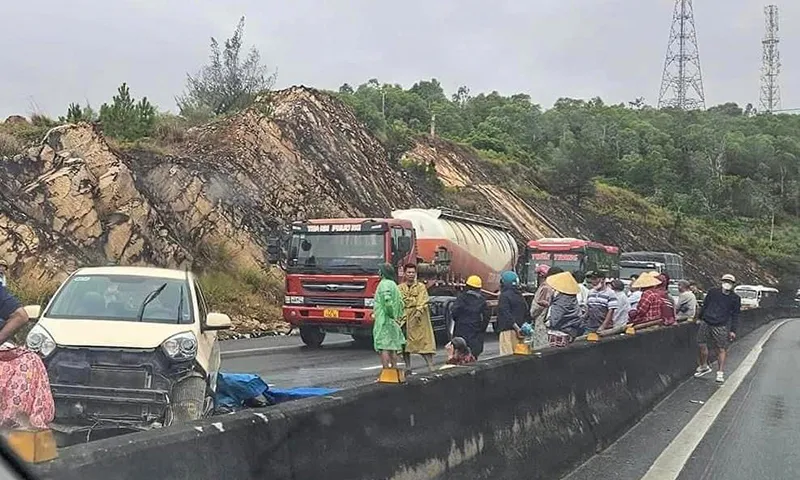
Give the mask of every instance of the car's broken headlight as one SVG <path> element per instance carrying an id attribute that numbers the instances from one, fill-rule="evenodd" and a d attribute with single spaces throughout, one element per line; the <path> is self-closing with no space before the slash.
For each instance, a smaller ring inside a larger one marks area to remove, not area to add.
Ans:
<path id="1" fill-rule="evenodd" d="M 177 360 L 187 360 L 192 359 L 196 356 L 198 344 L 196 336 L 191 332 L 184 332 L 172 336 L 162 343 L 162 349 L 169 358 Z"/>
<path id="2" fill-rule="evenodd" d="M 29 332 L 26 338 L 26 345 L 28 349 L 37 353 L 44 358 L 48 357 L 56 348 L 56 343 L 48 332 L 41 326 L 36 324 Z"/>

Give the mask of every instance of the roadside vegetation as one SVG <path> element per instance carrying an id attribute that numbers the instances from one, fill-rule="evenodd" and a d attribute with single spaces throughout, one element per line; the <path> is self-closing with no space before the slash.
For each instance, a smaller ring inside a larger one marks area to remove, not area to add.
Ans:
<path id="1" fill-rule="evenodd" d="M 408 88 L 372 79 L 356 87 L 344 83 L 336 93 L 386 145 L 390 154 L 412 143 L 415 136 L 428 134 L 435 123 L 435 135 L 473 148 L 512 189 L 559 197 L 580 208 L 587 200 L 601 212 L 666 230 L 680 225 L 681 234 L 694 243 L 708 241 L 736 248 L 780 268 L 800 260 L 796 239 L 800 223 L 800 116 L 760 114 L 749 104 L 744 108 L 730 102 L 701 111 L 658 110 L 638 98 L 626 104 L 608 105 L 598 98 L 587 100 L 561 98 L 547 111 L 525 94 L 505 96 L 497 92 L 474 94 L 464 85 L 449 97 L 436 79 L 420 81 Z M 632 208 L 616 208 L 627 203 Z"/>

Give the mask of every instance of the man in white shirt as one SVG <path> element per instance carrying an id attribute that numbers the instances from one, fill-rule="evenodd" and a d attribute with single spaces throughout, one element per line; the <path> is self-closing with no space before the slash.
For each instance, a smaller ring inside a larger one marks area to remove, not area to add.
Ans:
<path id="1" fill-rule="evenodd" d="M 0 286 L 6 287 L 7 285 L 7 268 L 8 268 L 7 264 L 4 260 L 0 260 Z"/>
<path id="2" fill-rule="evenodd" d="M 581 316 L 585 315 L 587 311 L 587 301 L 589 293 L 589 289 L 585 285 L 585 275 L 582 271 L 573 272 L 573 276 L 580 287 L 577 296 L 577 300 Z"/>

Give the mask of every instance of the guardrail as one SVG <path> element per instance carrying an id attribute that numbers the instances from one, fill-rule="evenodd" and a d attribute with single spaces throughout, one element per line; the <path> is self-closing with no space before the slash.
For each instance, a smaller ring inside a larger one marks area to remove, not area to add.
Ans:
<path id="1" fill-rule="evenodd" d="M 594 343 L 582 342 L 563 349 L 545 349 L 539 355 L 504 357 L 412 378 L 404 385 L 371 384 L 322 398 L 310 399 L 198 421 L 188 425 L 128 435 L 64 449 L 59 459 L 34 469 L 42 478 L 91 480 L 156 478 L 161 479 L 338 479 L 557 478 L 615 440 L 681 381 L 689 376 L 696 366 L 696 323 L 640 331 L 632 336 L 611 335 Z M 797 310 L 775 309 L 743 312 L 739 332 L 741 337 L 771 320 L 795 315 Z"/>

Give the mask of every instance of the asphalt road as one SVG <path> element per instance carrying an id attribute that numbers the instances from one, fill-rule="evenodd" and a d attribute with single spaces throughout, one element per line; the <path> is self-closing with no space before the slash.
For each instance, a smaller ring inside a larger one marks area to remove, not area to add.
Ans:
<path id="1" fill-rule="evenodd" d="M 800 320 L 794 319 L 780 325 L 781 321 L 774 322 L 735 342 L 729 352 L 726 383 L 722 386 L 715 383 L 713 373 L 698 379 L 690 378 L 660 403 L 635 426 L 615 443 L 566 476 L 564 480 L 604 479 L 635 480 L 747 480 L 762 479 L 779 480 L 800 479 L 800 383 Z"/>
<path id="2" fill-rule="evenodd" d="M 259 374 L 268 384 L 281 388 L 304 387 L 320 387 L 347 388 L 373 382 L 380 373 L 381 366 L 379 356 L 371 348 L 355 346 L 350 336 L 332 334 L 328 334 L 321 349 L 310 349 L 304 346 L 298 336 L 263 337 L 258 339 L 230 340 L 221 343 L 222 361 L 222 370 L 226 372 Z M 496 335 L 487 333 L 484 351 L 479 360 L 491 358 L 500 354 Z M 425 362 L 419 355 L 412 357 L 412 367 L 416 370 L 425 371 Z M 434 359 L 436 364 L 443 365 L 446 359 L 444 348 L 440 346 Z"/>

